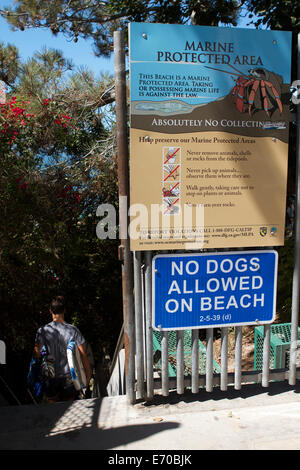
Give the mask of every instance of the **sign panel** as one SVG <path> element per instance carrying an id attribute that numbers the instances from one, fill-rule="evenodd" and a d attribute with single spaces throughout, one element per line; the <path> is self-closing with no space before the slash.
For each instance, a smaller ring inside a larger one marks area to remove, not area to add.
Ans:
<path id="1" fill-rule="evenodd" d="M 271 246 L 284 245 L 289 122 L 289 98 L 291 59 L 291 33 L 279 31 L 161 24 L 131 23 L 130 28 L 130 101 L 131 105 L 130 154 L 131 250 L 146 250 Z"/>
<path id="2" fill-rule="evenodd" d="M 153 297 L 152 301 L 153 317 L 153 328 L 160 330 L 170 330 L 245 325 L 271 323 L 275 320 L 278 252 L 271 250 L 256 251 L 166 255 L 158 255 L 153 258 Z"/>

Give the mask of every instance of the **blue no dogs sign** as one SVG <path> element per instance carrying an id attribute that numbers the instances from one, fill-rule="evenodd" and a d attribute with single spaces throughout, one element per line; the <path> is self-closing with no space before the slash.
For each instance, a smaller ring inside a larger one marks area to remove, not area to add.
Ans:
<path id="1" fill-rule="evenodd" d="M 272 323 L 275 319 L 278 257 L 277 252 L 272 250 L 256 251 L 166 255 L 158 255 L 154 257 L 152 266 L 153 300 L 152 304 L 153 314 L 153 329 L 164 330 L 215 327 Z"/>

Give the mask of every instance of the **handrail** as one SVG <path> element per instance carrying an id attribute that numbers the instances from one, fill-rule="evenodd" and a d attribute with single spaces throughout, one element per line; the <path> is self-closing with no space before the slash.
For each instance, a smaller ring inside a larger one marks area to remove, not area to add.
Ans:
<path id="1" fill-rule="evenodd" d="M 20 404 L 21 406 L 21 403 L 16 396 L 9 386 L 0 374 L 0 379 L 4 384 L 9 392 L 13 397 L 19 406 Z"/>
<path id="2" fill-rule="evenodd" d="M 119 353 L 122 348 L 123 348 L 124 344 L 124 324 L 123 322 L 121 329 L 118 339 L 113 357 L 109 368 L 109 374 L 111 375 L 114 369 Z"/>

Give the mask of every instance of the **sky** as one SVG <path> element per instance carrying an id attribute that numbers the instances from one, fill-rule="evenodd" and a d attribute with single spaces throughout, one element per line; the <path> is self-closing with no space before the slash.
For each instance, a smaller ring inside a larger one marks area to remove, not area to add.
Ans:
<path id="1" fill-rule="evenodd" d="M 21 60 L 24 61 L 32 57 L 33 53 L 41 50 L 43 46 L 54 48 L 63 51 L 64 55 L 67 59 L 71 59 L 75 67 L 79 67 L 83 66 L 93 71 L 98 77 L 100 73 L 114 73 L 114 65 L 113 56 L 109 59 L 96 57 L 93 51 L 93 45 L 92 41 L 84 40 L 79 38 L 77 43 L 75 43 L 61 34 L 54 36 L 50 30 L 41 28 L 12 31 L 11 27 L 6 20 L 0 16 L 0 42 L 10 43 L 18 47 Z M 0 0 L 0 8 L 14 4 L 13 0 Z M 244 28 L 246 21 L 241 20 L 239 26 Z"/>
<path id="2" fill-rule="evenodd" d="M 97 75 L 108 72 L 113 74 L 114 68 L 113 57 L 110 59 L 96 57 L 93 51 L 93 45 L 92 41 L 83 40 L 79 38 L 77 43 L 75 43 L 61 34 L 54 36 L 49 29 L 27 29 L 24 31 L 12 31 L 10 26 L 7 21 L 0 16 L 0 42 L 9 43 L 18 46 L 20 58 L 24 61 L 32 57 L 33 53 L 41 50 L 44 45 L 52 48 L 62 50 L 66 59 L 71 59 L 75 67 L 79 67 L 84 66 L 91 70 Z M 13 1 L 7 0 L 0 0 L 0 8 L 13 4 Z"/>

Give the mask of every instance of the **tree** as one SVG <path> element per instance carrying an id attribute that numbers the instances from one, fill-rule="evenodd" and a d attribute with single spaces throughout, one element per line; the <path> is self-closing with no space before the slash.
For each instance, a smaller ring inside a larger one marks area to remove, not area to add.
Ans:
<path id="1" fill-rule="evenodd" d="M 161 1 L 153 0 L 117 0 L 109 1 L 87 0 L 77 0 L 70 2 L 66 0 L 49 2 L 41 2 L 37 0 L 21 0 L 16 2 L 16 7 L 5 7 L 0 12 L 14 27 L 23 30 L 27 28 L 38 27 L 49 28 L 53 34 L 62 33 L 76 42 L 79 37 L 93 39 L 97 55 L 109 56 L 113 48 L 113 31 L 119 28 L 125 28 L 129 21 L 145 22 L 178 23 L 185 23 L 190 22 L 203 25 L 218 25 L 219 22 L 236 25 L 239 6 L 237 0 L 165 0 Z"/>
<path id="2" fill-rule="evenodd" d="M 6 45 L 0 41 L 0 80 L 7 84 L 7 85 L 11 85 L 15 80 L 18 73 L 19 64 L 19 60 L 18 51 L 16 47 L 10 44 Z"/>
<path id="3" fill-rule="evenodd" d="M 300 32 L 300 9 L 299 2 L 295 2 L 287 0 L 248 0 L 244 3 L 250 14 L 251 22 L 257 27 L 264 26 L 276 30 L 281 30 L 292 31 L 296 33 Z"/>
<path id="4" fill-rule="evenodd" d="M 103 110 L 103 97 L 111 85 L 111 77 L 105 76 L 96 79 L 91 72 L 84 70 L 69 75 L 71 66 L 59 51 L 43 50 L 25 63 L 19 63 L 17 76 L 11 82 L 6 102 L 0 105 L 0 208 L 3 222 L 0 227 L 0 325 L 1 337 L 6 343 L 10 365 L 17 363 L 22 375 L 26 374 L 37 327 L 49 320 L 48 307 L 51 296 L 61 291 L 69 301 L 67 319 L 80 327 L 93 348 L 96 359 L 101 357 L 103 346 L 111 353 L 118 336 L 122 322 L 120 270 L 117 254 L 117 240 L 99 240 L 96 235 L 96 209 L 101 202 L 118 203 L 118 194 L 114 144 L 113 121 L 109 128 L 102 123 L 109 113 Z"/>

